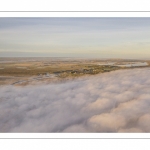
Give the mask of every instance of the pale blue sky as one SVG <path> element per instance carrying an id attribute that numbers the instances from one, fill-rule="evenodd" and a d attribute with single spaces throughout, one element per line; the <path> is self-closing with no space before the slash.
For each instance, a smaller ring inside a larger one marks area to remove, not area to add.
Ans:
<path id="1" fill-rule="evenodd" d="M 0 18 L 0 57 L 10 57 L 21 56 L 32 57 L 36 56 L 40 57 L 79 57 L 112 58 L 150 58 L 150 18 Z"/>

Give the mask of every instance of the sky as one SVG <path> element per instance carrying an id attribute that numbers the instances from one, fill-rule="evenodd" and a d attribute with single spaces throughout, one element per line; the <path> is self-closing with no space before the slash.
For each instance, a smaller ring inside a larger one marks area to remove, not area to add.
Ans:
<path id="1" fill-rule="evenodd" d="M 25 18 L 0 18 L 0 57 L 74 57 L 97 58 L 122 58 L 145 59 L 150 59 L 150 18 L 86 18 L 55 18 L 57 17 L 51 18 L 39 18 Z"/>

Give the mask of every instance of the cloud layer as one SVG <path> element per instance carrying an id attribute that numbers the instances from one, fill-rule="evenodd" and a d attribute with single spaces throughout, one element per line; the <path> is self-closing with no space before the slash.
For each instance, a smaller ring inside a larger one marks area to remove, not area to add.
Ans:
<path id="1" fill-rule="evenodd" d="M 99 75 L 82 78 L 62 83 L 33 85 L 23 87 L 9 86 L 0 86 L 0 132 L 73 132 L 150 132 L 150 84 L 150 69 L 146 68 L 147 69 L 137 69 L 121 70 L 108 73 L 104 73 Z"/>

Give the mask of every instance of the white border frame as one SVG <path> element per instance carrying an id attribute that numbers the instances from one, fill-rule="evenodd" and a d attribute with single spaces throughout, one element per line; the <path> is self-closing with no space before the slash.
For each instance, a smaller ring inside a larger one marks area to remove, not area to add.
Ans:
<path id="1" fill-rule="evenodd" d="M 110 11 L 84 11 L 62 11 L 64 12 L 58 11 L 27 11 L 0 11 L 0 17 L 150 17 L 150 11 L 140 11 L 132 12 L 126 11 L 128 12 L 122 11 L 114 11 L 116 12 Z"/>
<path id="2" fill-rule="evenodd" d="M 150 139 L 150 133 L 0 133 L 0 139 Z M 32 11 L 34 12 L 28 11 L 5 11 L 1 11 L 0 13 L 0 17 L 150 17 L 150 13 L 149 11 L 145 12 L 135 11 L 137 12 L 127 12 L 121 11 L 115 12 L 107 11 L 99 12 L 101 11 L 95 12 L 89 12 L 91 11 L 83 12 L 72 11 L 68 12 L 64 11 L 65 12 L 57 11 L 51 11 L 53 12 L 47 11 Z"/>
<path id="3" fill-rule="evenodd" d="M 31 139 L 150 139 L 150 133 L 0 133 L 0 139 Z"/>

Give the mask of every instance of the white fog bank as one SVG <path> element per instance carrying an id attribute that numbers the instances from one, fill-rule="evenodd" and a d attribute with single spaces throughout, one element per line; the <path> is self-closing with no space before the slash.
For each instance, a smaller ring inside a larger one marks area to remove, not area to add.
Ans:
<path id="1" fill-rule="evenodd" d="M 0 132 L 48 132 L 46 133 L 55 132 L 150 132 L 150 68 L 145 68 L 143 69 L 138 69 L 120 70 L 89 77 L 77 79 L 72 81 L 68 81 L 63 83 L 36 85 L 20 87 L 21 86 L 0 86 Z"/>

